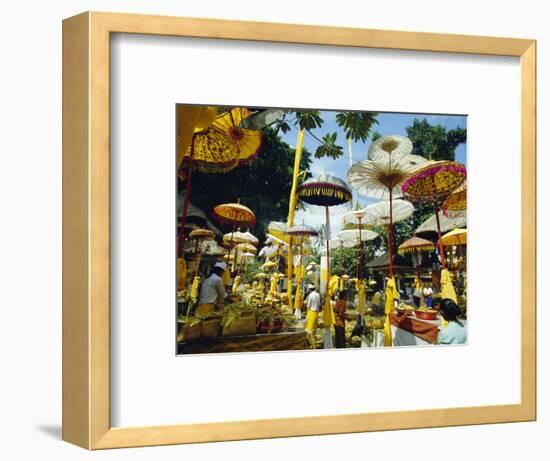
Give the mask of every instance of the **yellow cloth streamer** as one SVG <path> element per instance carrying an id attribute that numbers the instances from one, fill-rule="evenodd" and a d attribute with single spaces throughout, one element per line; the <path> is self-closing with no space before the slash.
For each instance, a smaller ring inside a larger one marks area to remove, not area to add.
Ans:
<path id="1" fill-rule="evenodd" d="M 238 275 L 237 275 L 234 280 L 232 288 L 232 294 L 236 294 L 241 282 L 241 277 Z"/>
<path id="2" fill-rule="evenodd" d="M 180 290 L 184 290 L 186 287 L 186 263 L 184 259 L 182 258 L 177 258 L 177 289 Z"/>
<path id="3" fill-rule="evenodd" d="M 359 285 L 358 293 L 357 295 L 358 299 L 357 304 L 357 312 L 360 314 L 364 314 L 366 311 L 366 301 L 365 286 L 365 282 L 361 281 Z"/>
<path id="4" fill-rule="evenodd" d="M 294 306 L 295 309 L 301 309 L 303 302 L 303 296 L 301 283 L 298 283 L 297 286 L 295 295 Z"/>
<path id="5" fill-rule="evenodd" d="M 331 275 L 328 285 L 328 291 L 329 297 L 333 297 L 337 290 L 339 285 L 339 278 L 337 275 L 333 275 L 332 277 Z"/>
<path id="6" fill-rule="evenodd" d="M 198 299 L 200 280 L 200 276 L 195 276 L 192 284 L 190 295 L 193 300 L 197 300 Z"/>
<path id="7" fill-rule="evenodd" d="M 325 296 L 325 301 L 324 303 L 322 315 L 324 326 L 325 328 L 329 327 L 335 323 L 335 321 L 334 310 L 333 312 L 331 301 L 329 296 Z"/>
<path id="8" fill-rule="evenodd" d="M 390 314 L 394 309 L 394 301 L 398 295 L 394 278 L 392 277 L 387 281 L 385 293 L 386 297 L 385 304 L 385 310 L 386 318 L 384 328 L 384 347 L 388 347 L 392 346 L 392 338 L 391 329 Z"/>
<path id="9" fill-rule="evenodd" d="M 272 293 L 276 293 L 278 288 L 278 277 L 279 279 L 278 273 L 274 273 L 271 278 L 270 287 L 270 292 Z"/>
<path id="10" fill-rule="evenodd" d="M 222 277 L 222 282 L 224 287 L 226 287 L 229 283 L 230 277 L 230 273 L 228 269 L 226 269 L 223 274 Z"/>

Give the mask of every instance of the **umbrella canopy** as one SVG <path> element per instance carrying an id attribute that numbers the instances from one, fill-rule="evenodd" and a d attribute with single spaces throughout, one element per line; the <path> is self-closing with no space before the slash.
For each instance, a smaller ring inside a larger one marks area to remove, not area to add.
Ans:
<path id="1" fill-rule="evenodd" d="M 260 241 L 249 232 L 244 232 L 236 231 L 224 234 L 223 239 L 224 243 L 238 244 L 241 243 L 249 243 L 253 245 L 257 245 Z"/>
<path id="2" fill-rule="evenodd" d="M 317 230 L 311 226 L 306 225 L 304 224 L 294 226 L 287 230 L 286 234 L 295 237 L 317 237 L 319 234 Z"/>
<path id="3" fill-rule="evenodd" d="M 350 241 L 358 243 L 360 241 L 369 241 L 374 239 L 380 235 L 376 232 L 370 230 L 364 229 L 360 231 L 359 229 L 349 229 L 341 231 L 337 234 L 337 238 L 344 241 Z"/>
<path id="4" fill-rule="evenodd" d="M 450 194 L 444 202 L 442 208 L 445 215 L 453 215 L 457 212 L 459 212 L 467 209 L 467 181 L 464 181 L 461 185 Z"/>
<path id="5" fill-rule="evenodd" d="M 247 232 L 242 233 L 242 238 L 245 239 L 246 242 L 250 243 L 255 246 L 258 246 L 259 242 L 259 239 L 251 233 L 249 231 L 245 231 Z"/>
<path id="6" fill-rule="evenodd" d="M 236 249 L 237 249 L 241 252 L 256 253 L 257 250 L 255 246 L 249 243 L 239 243 L 238 245 L 237 243 Z"/>
<path id="7" fill-rule="evenodd" d="M 250 162 L 259 152 L 262 140 L 262 133 L 258 130 L 251 130 L 240 127 L 241 121 L 251 113 L 247 108 L 235 108 L 216 117 L 211 125 L 203 129 L 196 129 L 187 152 L 183 156 L 183 161 L 192 166 L 196 170 L 206 173 L 224 173 L 230 171 L 241 164 Z"/>
<path id="8" fill-rule="evenodd" d="M 236 226 L 253 226 L 256 222 L 255 214 L 247 207 L 238 203 L 224 203 L 226 204 L 217 205 L 213 210 L 213 215 L 220 223 Z"/>
<path id="9" fill-rule="evenodd" d="M 344 240 L 337 238 L 338 239 L 333 239 L 329 241 L 329 246 L 331 250 L 335 249 L 344 248 L 352 248 L 356 246 L 357 242 L 356 240 Z"/>
<path id="10" fill-rule="evenodd" d="M 467 229 L 458 229 L 458 228 L 449 232 L 442 237 L 442 241 L 443 245 L 448 246 L 467 245 Z"/>
<path id="11" fill-rule="evenodd" d="M 388 226 L 390 223 L 390 200 L 383 200 L 368 206 L 364 209 L 365 213 L 364 224 L 372 226 Z M 415 209 L 412 203 L 402 199 L 392 200 L 391 207 L 391 221 L 394 223 L 407 219 L 413 214 Z"/>
<path id="12" fill-rule="evenodd" d="M 435 249 L 435 244 L 428 240 L 415 236 L 402 243 L 398 248 L 398 253 L 401 254 L 413 253 L 419 251 L 430 251 Z"/>
<path id="13" fill-rule="evenodd" d="M 405 155 L 394 159 L 390 158 L 379 160 L 366 160 L 355 163 L 350 169 L 348 173 L 348 182 L 352 188 L 362 195 L 373 198 L 384 199 L 389 199 L 391 193 L 393 198 L 398 198 L 402 196 L 402 186 L 406 178 L 423 164 L 417 159 L 422 159 L 424 164 L 426 160 L 418 156 L 409 156 Z"/>
<path id="14" fill-rule="evenodd" d="M 191 231 L 188 238 L 191 240 L 213 240 L 215 237 L 215 233 L 212 231 L 208 229 L 202 229 L 198 228 L 200 229 L 195 229 Z"/>
<path id="15" fill-rule="evenodd" d="M 385 160 L 387 156 L 397 157 L 407 155 L 411 153 L 413 148 L 413 145 L 410 139 L 404 136 L 398 135 L 389 135 L 380 138 L 373 142 L 371 144 L 368 151 L 368 158 L 371 160 Z"/>
<path id="16" fill-rule="evenodd" d="M 257 155 L 260 149 L 262 141 L 262 132 L 259 130 L 254 130 L 243 128 L 241 123 L 252 113 L 249 109 L 243 108 L 233 108 L 232 110 L 223 114 L 216 118 L 212 126 L 223 133 L 235 144 L 238 151 L 238 164 L 246 164 L 253 160 Z"/>
<path id="17" fill-rule="evenodd" d="M 202 253 L 206 255 L 213 256 L 220 256 L 224 254 L 224 249 L 217 245 L 217 244 L 215 240 L 205 240 L 201 242 Z"/>
<path id="18" fill-rule="evenodd" d="M 322 174 L 317 177 L 306 180 L 298 187 L 297 192 L 299 199 L 306 204 L 318 206 L 328 207 L 340 205 L 347 203 L 352 199 L 352 192 L 346 182 L 335 176 L 328 174 Z"/>
<path id="19" fill-rule="evenodd" d="M 441 260 L 441 264 L 444 270 L 446 266 L 441 235 L 441 225 L 439 217 L 439 207 L 444 200 L 466 179 L 466 170 L 465 166 L 457 162 L 449 161 L 438 161 L 429 163 L 429 164 L 418 169 L 406 179 L 402 186 L 402 191 L 404 195 L 412 200 L 419 202 L 433 203 L 435 211 L 438 239 L 439 251 Z"/>
<path id="20" fill-rule="evenodd" d="M 431 162 L 425 166 L 419 168 L 405 180 L 402 186 L 402 191 L 405 196 L 414 201 L 425 202 L 441 202 L 451 194 L 466 178 L 466 170 L 465 166 L 457 162 L 449 161 L 438 161 L 436 162 Z"/>
<path id="21" fill-rule="evenodd" d="M 453 230 L 454 228 L 458 228 L 465 227 L 467 223 L 466 213 L 459 214 L 456 216 L 445 216 L 442 211 L 439 211 L 439 216 L 441 231 L 445 232 Z M 437 225 L 436 218 L 435 214 L 429 218 L 425 221 L 416 229 L 415 234 L 419 234 L 425 232 L 437 232 Z"/>

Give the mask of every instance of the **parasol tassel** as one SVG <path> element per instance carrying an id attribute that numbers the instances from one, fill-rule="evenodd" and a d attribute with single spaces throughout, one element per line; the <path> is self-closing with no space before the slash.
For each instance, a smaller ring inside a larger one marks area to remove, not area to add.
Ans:
<path id="1" fill-rule="evenodd" d="M 179 257 L 181 258 L 177 258 L 177 286 L 178 290 L 184 290 L 186 286 L 186 263 L 184 259 L 184 258 Z"/>
<path id="2" fill-rule="evenodd" d="M 192 284 L 191 291 L 191 295 L 190 293 L 191 298 L 195 301 L 198 299 L 199 291 L 200 280 L 200 276 L 195 276 Z"/>
<path id="3" fill-rule="evenodd" d="M 384 347 L 392 347 L 392 337 L 390 315 L 394 309 L 394 301 L 398 295 L 396 287 L 394 278 L 390 276 L 390 278 L 386 284 L 386 288 L 385 293 L 386 297 L 385 304 L 385 312 L 386 318 L 384 328 Z"/>
<path id="4" fill-rule="evenodd" d="M 365 314 L 366 310 L 366 301 L 365 286 L 365 282 L 360 280 L 359 285 L 358 293 L 357 312 L 362 316 Z"/>
<path id="5" fill-rule="evenodd" d="M 240 285 L 241 281 L 241 277 L 238 275 L 237 275 L 234 280 L 232 288 L 232 293 L 233 295 L 237 294 L 237 291 Z"/>

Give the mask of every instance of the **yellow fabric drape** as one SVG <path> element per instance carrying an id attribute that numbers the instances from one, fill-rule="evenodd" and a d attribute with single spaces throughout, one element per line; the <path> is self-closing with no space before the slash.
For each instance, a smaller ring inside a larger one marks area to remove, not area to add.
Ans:
<path id="1" fill-rule="evenodd" d="M 337 275 L 333 275 L 332 277 L 331 275 L 328 285 L 328 296 L 332 298 L 336 292 L 338 288 L 339 284 L 339 278 Z"/>
<path id="2" fill-rule="evenodd" d="M 441 287 L 441 295 L 442 299 L 448 298 L 452 300 L 457 304 L 457 297 L 452 281 L 453 278 L 451 274 L 448 269 L 443 269 L 441 272 L 441 281 L 440 279 Z"/>
<path id="3" fill-rule="evenodd" d="M 388 347 L 392 346 L 392 338 L 391 329 L 390 314 L 394 309 L 394 301 L 398 295 L 394 278 L 392 277 L 387 281 L 385 293 L 386 297 L 385 304 L 385 310 L 386 318 L 384 328 L 384 347 Z"/>
<path id="4" fill-rule="evenodd" d="M 323 308 L 322 316 L 324 325 L 325 328 L 329 327 L 335 323 L 335 318 L 334 313 L 332 307 L 331 301 L 329 296 L 325 296 L 325 300 Z"/>
<path id="5" fill-rule="evenodd" d="M 272 293 L 272 294 L 277 292 L 278 284 L 278 273 L 274 273 L 271 278 L 270 287 L 270 293 Z"/>
<path id="6" fill-rule="evenodd" d="M 237 275 L 234 280 L 232 288 L 232 294 L 237 294 L 238 287 L 240 286 L 241 281 L 241 277 L 238 275 Z"/>
<path id="7" fill-rule="evenodd" d="M 339 291 L 343 291 L 344 289 L 344 278 L 340 278 L 339 285 Z"/>
<path id="8" fill-rule="evenodd" d="M 186 263 L 184 259 L 182 258 L 177 258 L 177 289 L 180 290 L 184 290 L 186 287 Z"/>
<path id="9" fill-rule="evenodd" d="M 290 229 L 294 224 L 294 219 L 297 202 L 296 192 L 298 183 L 298 178 L 300 171 L 301 156 L 302 154 L 305 129 L 300 129 L 298 133 L 295 155 L 294 164 L 292 184 L 289 203 L 289 211 L 287 221 L 287 228 Z M 287 291 L 290 305 L 292 298 L 292 285 L 293 263 L 293 259 L 292 244 L 289 243 L 287 260 L 288 269 L 287 267 L 288 282 Z"/>
<path id="10" fill-rule="evenodd" d="M 230 277 L 230 273 L 228 269 L 226 269 L 223 274 L 222 277 L 222 282 L 224 287 L 226 287 L 229 283 Z"/>
<path id="11" fill-rule="evenodd" d="M 358 297 L 357 306 L 357 312 L 360 314 L 364 314 L 366 311 L 366 298 L 365 287 L 365 283 L 364 281 L 360 281 L 359 286 L 357 297 Z"/>
<path id="12" fill-rule="evenodd" d="M 443 299 L 447 298 L 452 300 L 456 303 L 458 302 L 456 292 L 453 285 L 452 280 L 453 278 L 451 274 L 448 269 L 442 269 L 441 274 L 440 282 L 441 286 L 441 298 Z M 441 327 L 444 328 L 449 324 L 443 317 L 441 320 Z"/>
<path id="13" fill-rule="evenodd" d="M 294 306 L 295 309 L 301 309 L 303 303 L 303 299 L 302 286 L 301 282 L 299 282 L 298 281 L 295 295 Z"/>
<path id="14" fill-rule="evenodd" d="M 192 284 L 190 296 L 193 300 L 197 300 L 198 299 L 199 291 L 200 280 L 200 276 L 195 276 Z"/>

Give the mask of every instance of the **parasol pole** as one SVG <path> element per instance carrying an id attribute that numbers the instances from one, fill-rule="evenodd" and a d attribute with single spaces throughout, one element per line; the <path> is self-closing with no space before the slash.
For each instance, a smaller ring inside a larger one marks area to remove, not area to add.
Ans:
<path id="1" fill-rule="evenodd" d="M 195 138 L 196 137 L 192 136 L 191 141 L 191 147 L 190 160 L 187 171 L 186 186 L 184 196 L 184 201 L 182 209 L 181 227 L 178 242 L 178 257 L 180 254 L 183 258 L 183 247 L 185 230 L 186 218 L 190 197 L 189 199 L 191 184 L 191 179 L 193 170 L 192 163 L 194 152 L 194 146 Z"/>
<path id="2" fill-rule="evenodd" d="M 363 276 L 363 250 L 362 235 L 361 231 L 362 227 L 362 217 L 358 217 L 359 223 L 359 236 L 360 256 L 359 279 L 362 280 Z"/>
<path id="3" fill-rule="evenodd" d="M 325 299 L 329 296 L 330 265 L 330 216 L 329 207 L 325 205 L 326 225 L 325 235 L 326 241 L 326 255 L 327 267 L 326 272 L 325 295 Z M 331 328 L 331 324 L 327 327 L 325 324 L 324 331 L 324 349 L 332 348 L 333 346 Z M 325 300 L 325 307 L 326 305 L 326 299 Z M 329 304 L 330 306 L 330 299 Z"/>
<path id="4" fill-rule="evenodd" d="M 393 278 L 393 248 L 392 250 L 393 244 L 393 231 L 392 227 L 393 221 L 392 196 L 393 188 L 389 188 L 389 206 L 390 210 L 389 235 L 389 262 L 390 278 Z"/>
<path id="5" fill-rule="evenodd" d="M 199 274 L 200 262 L 201 257 L 200 259 L 201 254 L 198 249 L 199 239 L 195 240 L 195 254 L 197 254 L 197 267 L 195 273 L 195 277 Z"/>
<path id="6" fill-rule="evenodd" d="M 289 204 L 289 210 L 287 222 L 287 229 L 290 229 L 294 224 L 294 218 L 297 200 L 296 195 L 303 145 L 305 129 L 301 128 L 298 133 L 297 142 L 295 153 L 294 165 L 292 183 Z M 292 304 L 292 282 L 293 266 L 292 261 L 293 257 L 292 252 L 292 240 L 291 238 L 288 246 L 287 263 L 287 272 L 288 284 L 287 289 L 289 306 Z"/>
<path id="7" fill-rule="evenodd" d="M 446 269 L 445 256 L 443 248 L 442 240 L 440 223 L 439 214 L 439 210 L 437 205 L 434 205 L 436 218 L 438 237 L 438 245 L 439 249 L 442 268 L 442 269 Z"/>

